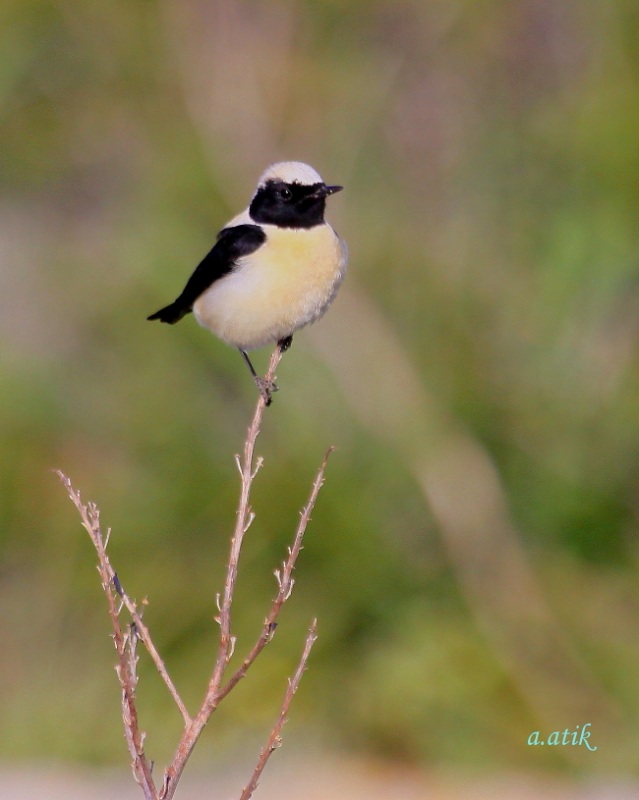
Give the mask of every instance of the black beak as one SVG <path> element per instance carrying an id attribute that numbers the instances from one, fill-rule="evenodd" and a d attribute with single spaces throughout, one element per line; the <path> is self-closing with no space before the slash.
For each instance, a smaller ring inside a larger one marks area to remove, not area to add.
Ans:
<path id="1" fill-rule="evenodd" d="M 311 197 L 316 198 L 324 198 L 330 195 L 340 191 L 344 188 L 337 185 L 329 186 L 325 184 L 319 184 L 311 196 Z"/>

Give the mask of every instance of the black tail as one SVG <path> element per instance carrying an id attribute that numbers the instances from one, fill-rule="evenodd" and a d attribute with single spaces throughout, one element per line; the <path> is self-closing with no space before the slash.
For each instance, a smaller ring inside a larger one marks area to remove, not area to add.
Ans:
<path id="1" fill-rule="evenodd" d="M 147 320 L 152 321 L 158 319 L 162 322 L 170 324 L 175 324 L 184 316 L 191 311 L 191 308 L 184 306 L 176 300 L 175 302 L 161 309 L 148 317 Z"/>

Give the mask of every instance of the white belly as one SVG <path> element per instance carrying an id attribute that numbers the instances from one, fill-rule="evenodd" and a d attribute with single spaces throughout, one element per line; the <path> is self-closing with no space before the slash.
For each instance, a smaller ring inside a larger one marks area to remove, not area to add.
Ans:
<path id="1" fill-rule="evenodd" d="M 275 226 L 264 225 L 268 240 L 256 252 L 240 260 L 233 272 L 215 282 L 194 304 L 193 311 L 199 324 L 209 329 L 228 344 L 243 349 L 256 348 L 292 335 L 295 331 L 319 318 L 331 303 L 344 276 L 347 258 L 346 248 L 329 225 L 322 225 L 309 229 L 282 229 Z"/>

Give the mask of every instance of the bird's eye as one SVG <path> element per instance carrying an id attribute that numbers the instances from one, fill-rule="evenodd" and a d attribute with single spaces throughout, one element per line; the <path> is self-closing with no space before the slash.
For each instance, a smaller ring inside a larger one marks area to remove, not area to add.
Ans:
<path id="1" fill-rule="evenodd" d="M 280 191 L 280 196 L 282 200 L 286 201 L 290 201 L 292 197 L 292 193 L 291 189 L 287 187 L 283 187 Z"/>

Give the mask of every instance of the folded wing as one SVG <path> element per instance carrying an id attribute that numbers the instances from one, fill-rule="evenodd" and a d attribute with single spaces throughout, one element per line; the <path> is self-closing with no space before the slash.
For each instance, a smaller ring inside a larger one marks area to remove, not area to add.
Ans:
<path id="1" fill-rule="evenodd" d="M 225 228 L 220 231 L 216 243 L 194 271 L 181 294 L 174 302 L 146 318 L 151 321 L 156 319 L 169 324 L 174 324 L 191 311 L 197 298 L 215 282 L 232 271 L 239 259 L 256 251 L 266 241 L 266 235 L 260 225 L 242 224 L 236 226 Z"/>

